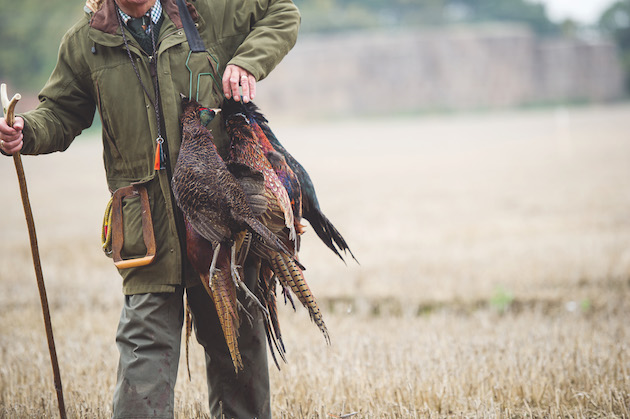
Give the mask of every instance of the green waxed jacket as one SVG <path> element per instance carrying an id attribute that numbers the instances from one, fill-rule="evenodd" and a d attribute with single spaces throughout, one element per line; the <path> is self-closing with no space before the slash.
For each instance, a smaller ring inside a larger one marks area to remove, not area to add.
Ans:
<path id="1" fill-rule="evenodd" d="M 97 108 L 102 122 L 103 154 L 108 186 L 111 191 L 141 181 L 148 190 L 157 247 L 156 259 L 148 266 L 121 270 L 124 294 L 171 291 L 179 284 L 193 285 L 198 279 L 187 262 L 182 239 L 184 233 L 182 217 L 173 200 L 170 188 L 169 170 L 154 170 L 154 158 L 158 134 L 155 110 L 151 102 L 154 94 L 148 57 L 130 33 L 126 32 L 132 57 L 151 98 L 144 93 L 132 66 L 121 36 L 113 0 L 105 0 L 99 11 L 89 14 L 66 33 L 60 47 L 58 62 L 49 80 L 40 93 L 40 105 L 34 110 L 21 115 L 25 121 L 23 154 L 42 154 L 65 150 L 82 130 L 90 126 Z M 165 19 L 160 30 L 157 48 L 157 75 L 163 119 L 162 132 L 168 153 L 168 167 L 175 168 L 181 141 L 180 116 L 180 93 L 198 98 L 199 102 L 208 107 L 218 107 L 223 96 L 219 85 L 226 64 L 235 64 L 249 71 L 259 80 L 267 76 L 295 44 L 300 20 L 299 12 L 291 0 L 191 0 L 188 5 L 208 52 L 189 55 L 189 49 L 175 0 L 162 0 Z M 138 257 L 147 253 L 142 237 L 140 199 L 126 199 L 123 204 L 124 236 L 123 258 Z M 223 156 L 227 152 L 228 140 L 220 118 L 215 118 L 210 125 L 219 151 Z"/>

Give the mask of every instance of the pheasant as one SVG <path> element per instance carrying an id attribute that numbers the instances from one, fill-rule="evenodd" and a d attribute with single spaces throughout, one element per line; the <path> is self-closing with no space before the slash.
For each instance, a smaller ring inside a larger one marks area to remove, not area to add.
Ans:
<path id="1" fill-rule="evenodd" d="M 267 158 L 279 179 L 287 191 L 289 196 L 295 220 L 294 224 L 299 234 L 302 234 L 304 226 L 299 223 L 302 217 L 302 197 L 301 186 L 298 177 L 288 165 L 284 156 L 276 151 L 272 150 L 265 153 Z"/>
<path id="2" fill-rule="evenodd" d="M 266 139 L 265 135 L 253 125 L 244 113 L 242 105 L 232 100 L 226 100 L 223 105 L 223 118 L 231 140 L 230 153 L 230 161 L 243 164 L 254 170 L 262 172 L 265 177 L 266 195 L 268 199 L 268 209 L 262 214 L 261 219 L 288 247 L 292 240 L 297 253 L 297 237 L 294 219 L 294 208 L 285 188 L 264 151 L 275 153 Z M 329 336 L 319 308 L 305 280 L 302 267 L 294 257 L 276 251 L 272 251 L 263 256 L 263 268 L 261 272 L 261 285 L 259 289 L 263 290 L 262 301 L 273 311 L 275 307 L 275 288 L 274 275 L 277 277 L 284 289 L 291 289 L 308 311 L 312 319 L 322 332 L 327 342 L 329 342 Z M 279 331 L 276 318 L 272 316 L 268 319 L 268 340 L 271 335 L 278 337 Z M 281 337 L 275 346 L 282 356 L 283 349 Z M 266 289 L 267 295 L 263 295 Z"/>
<path id="3" fill-rule="evenodd" d="M 258 125 L 275 151 L 281 154 L 285 159 L 287 164 L 298 178 L 301 190 L 302 208 L 301 207 L 303 217 L 307 219 L 320 239 L 339 257 L 343 260 L 344 259 L 339 251 L 348 252 L 358 264 L 358 261 L 352 252 L 341 234 L 324 214 L 321 209 L 319 204 L 313 183 L 308 173 L 304 168 L 286 149 L 277 138 L 268 125 L 268 121 L 253 102 L 244 105 L 246 114 L 251 121 L 253 125 Z"/>
<path id="4" fill-rule="evenodd" d="M 243 367 L 236 341 L 238 334 L 238 304 L 234 290 L 237 285 L 264 310 L 263 306 L 241 280 L 237 268 L 236 255 L 248 231 L 253 234 L 262 248 L 282 254 L 291 255 L 287 247 L 255 217 L 266 209 L 266 202 L 262 196 L 263 176 L 242 165 L 231 164 L 231 172 L 216 150 L 211 132 L 205 127 L 212 119 L 216 111 L 201 107 L 196 101 L 182 97 L 182 143 L 172 181 L 172 187 L 175 200 L 185 216 L 186 230 L 187 255 L 215 304 L 236 371 Z M 239 183 L 233 172 L 242 179 Z"/>
<path id="5" fill-rule="evenodd" d="M 294 217 L 294 225 L 298 234 L 304 233 L 304 227 L 300 222 L 302 215 L 302 195 L 300 183 L 298 177 L 288 165 L 285 158 L 275 150 L 253 115 L 248 115 L 248 120 L 258 142 L 266 157 L 281 183 L 287 192 Z M 296 250 L 299 250 L 299 235 L 296 244 Z M 245 111 L 248 112 L 248 108 L 244 107 Z"/>
<path id="6" fill-rule="evenodd" d="M 265 155 L 252 128 L 246 115 L 240 112 L 241 104 L 232 100 L 225 100 L 222 108 L 227 131 L 231 141 L 228 161 L 242 164 L 255 171 L 263 172 L 265 182 L 265 192 L 267 197 L 268 209 L 263 214 L 262 219 L 265 224 L 272 232 L 277 233 L 286 227 L 289 232 L 289 240 L 296 241 L 296 233 L 293 214 L 289 196 Z"/>
<path id="7" fill-rule="evenodd" d="M 201 124 L 201 118 L 208 109 L 201 107 L 197 102 L 183 98 L 182 129 L 182 144 L 174 172 L 172 185 L 175 198 L 186 219 L 198 234 L 210 242 L 232 244 L 237 233 L 246 230 L 252 231 L 267 248 L 286 254 L 291 254 L 287 247 L 256 218 L 249 204 L 242 186 L 219 155 L 213 142 L 211 132 Z M 219 250 L 214 248 L 213 261 L 217 257 Z M 236 165 L 245 171 L 249 169 Z M 234 254 L 235 247 L 231 246 Z"/>

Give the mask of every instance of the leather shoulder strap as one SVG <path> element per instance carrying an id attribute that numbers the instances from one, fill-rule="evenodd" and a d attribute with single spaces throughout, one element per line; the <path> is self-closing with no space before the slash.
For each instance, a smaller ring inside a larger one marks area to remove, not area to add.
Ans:
<path id="1" fill-rule="evenodd" d="M 177 0 L 177 4 L 179 9 L 180 15 L 181 20 L 183 25 L 190 48 L 194 52 L 205 52 L 206 50 L 205 45 L 202 40 L 185 3 L 185 0 Z"/>

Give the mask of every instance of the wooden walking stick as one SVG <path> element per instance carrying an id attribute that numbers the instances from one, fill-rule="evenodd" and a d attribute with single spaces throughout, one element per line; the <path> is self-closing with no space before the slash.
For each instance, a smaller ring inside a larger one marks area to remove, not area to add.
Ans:
<path id="1" fill-rule="evenodd" d="M 54 384 L 57 395 L 60 417 L 66 419 L 66 414 L 61 380 L 57 356 L 54 341 L 47 296 L 42 271 L 33 216 L 29 199 L 26 181 L 20 153 L 16 152 L 13 156 L 19 183 L 20 189 L 29 235 L 34 266 L 38 286 L 44 321 L 54 378 Z M 14 110 L 17 103 L 22 97 L 17 93 L 9 102 L 5 83 L 0 85 L 0 96 L 7 124 L 12 127 L 15 121 Z"/>

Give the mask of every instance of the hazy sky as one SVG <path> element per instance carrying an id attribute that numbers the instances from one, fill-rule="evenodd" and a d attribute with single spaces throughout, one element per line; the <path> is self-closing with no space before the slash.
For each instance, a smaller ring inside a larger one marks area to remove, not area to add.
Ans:
<path id="1" fill-rule="evenodd" d="M 599 18 L 601 14 L 607 7 L 616 2 L 616 0 L 533 0 L 533 1 L 545 4 L 550 18 L 555 21 L 563 20 L 567 18 L 570 18 L 581 23 L 594 23 Z"/>

